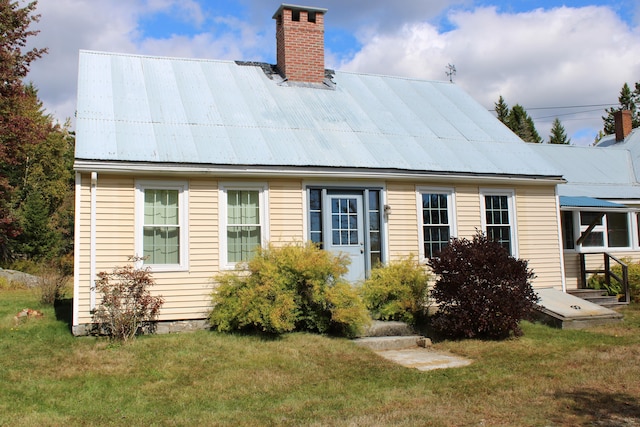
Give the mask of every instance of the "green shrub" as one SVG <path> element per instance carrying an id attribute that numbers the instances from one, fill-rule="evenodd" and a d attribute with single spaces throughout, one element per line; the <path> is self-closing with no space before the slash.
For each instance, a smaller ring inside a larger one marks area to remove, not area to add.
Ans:
<path id="1" fill-rule="evenodd" d="M 270 246 L 260 250 L 248 264 L 248 272 L 230 272 L 217 277 L 218 287 L 212 295 L 213 308 L 209 317 L 211 325 L 219 331 L 252 330 L 278 334 L 293 331 L 307 331 L 323 333 L 335 333 L 348 336 L 354 336 L 368 320 L 364 305 L 349 285 L 341 281 L 340 277 L 347 271 L 348 258 L 322 251 L 312 244 L 302 245 L 293 244 L 281 247 Z"/>
<path id="2" fill-rule="evenodd" d="M 454 337 L 471 337 L 498 339 L 509 337 L 512 333 L 517 336 L 522 334 L 519 324 L 520 320 L 527 318 L 532 312 L 538 299 L 530 283 L 535 274 L 527 267 L 526 261 L 513 258 L 499 243 L 488 239 L 483 233 L 478 233 L 471 241 L 464 239 L 454 239 L 440 252 L 439 257 L 430 259 L 429 264 L 438 276 L 431 295 L 439 305 L 439 311 L 433 316 L 432 324 L 436 330 L 444 335 Z"/>
<path id="3" fill-rule="evenodd" d="M 628 266 L 628 276 L 630 297 L 632 302 L 640 302 L 640 261 L 634 262 L 629 258 L 623 258 L 620 260 Z M 623 285 L 611 276 L 610 285 L 606 284 L 605 275 L 597 274 L 591 276 L 588 280 L 588 287 L 595 289 L 601 289 L 606 290 L 609 295 L 614 296 L 618 296 L 624 294 Z M 622 278 L 622 266 L 617 263 L 611 267 L 611 271 L 618 276 Z"/>
<path id="4" fill-rule="evenodd" d="M 414 324 L 425 317 L 428 303 L 428 283 L 431 275 L 412 257 L 409 258 L 393 262 L 386 266 L 380 266 L 373 269 L 369 278 L 365 280 L 361 292 L 364 302 L 374 319 L 383 320 L 396 320 Z"/>
<path id="5" fill-rule="evenodd" d="M 96 333 L 107 335 L 114 340 L 125 341 L 134 338 L 137 334 L 154 332 L 155 323 L 164 299 L 160 296 L 152 296 L 147 288 L 155 284 L 148 267 L 140 269 L 130 264 L 122 267 L 115 267 L 112 272 L 99 272 L 96 284 L 96 289 L 102 296 L 102 300 L 93 315 Z M 133 264 L 141 259 L 133 257 L 129 259 Z"/>

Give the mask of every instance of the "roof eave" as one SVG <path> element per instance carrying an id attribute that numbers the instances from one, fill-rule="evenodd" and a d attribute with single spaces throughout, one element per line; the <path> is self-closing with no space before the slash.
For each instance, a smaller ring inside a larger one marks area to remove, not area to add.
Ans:
<path id="1" fill-rule="evenodd" d="M 473 180 L 478 183 L 489 182 L 506 182 L 524 184 L 561 184 L 567 182 L 561 176 L 549 175 L 533 175 L 455 172 L 404 170 L 337 167 L 279 166 L 251 165 L 212 165 L 140 162 L 100 161 L 93 160 L 75 159 L 74 168 L 77 172 L 93 172 L 115 174 L 135 175 L 158 174 L 180 176 L 191 175 L 213 175 L 223 177 L 264 177 L 271 176 L 299 178 L 372 179 L 400 180 L 413 179 L 427 179 L 437 181 L 466 181 Z"/>

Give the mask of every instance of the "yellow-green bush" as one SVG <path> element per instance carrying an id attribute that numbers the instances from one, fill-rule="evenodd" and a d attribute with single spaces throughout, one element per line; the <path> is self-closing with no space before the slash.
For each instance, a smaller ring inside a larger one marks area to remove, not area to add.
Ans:
<path id="1" fill-rule="evenodd" d="M 324 333 L 336 333 L 348 336 L 354 336 L 368 320 L 366 309 L 356 293 L 340 278 L 347 270 L 348 261 L 346 257 L 336 256 L 313 245 L 293 244 L 281 247 L 270 246 L 260 250 L 247 266 L 248 272 L 231 272 L 220 275 L 215 280 L 220 284 L 212 295 L 213 308 L 208 319 L 214 328 L 220 331 L 245 330 L 256 330 L 269 333 L 281 333 L 293 331 L 308 331 Z"/>
<path id="2" fill-rule="evenodd" d="M 628 278 L 631 301 L 636 302 L 640 302 L 640 261 L 634 262 L 629 258 L 623 258 L 620 260 L 628 266 Z M 611 276 L 610 285 L 606 285 L 605 277 L 601 274 L 590 276 L 588 283 L 590 288 L 607 290 L 609 295 L 620 295 L 624 293 L 623 285 Z M 622 266 L 616 263 L 615 265 L 611 266 L 611 271 L 618 276 L 622 278 Z"/>
<path id="3" fill-rule="evenodd" d="M 398 320 L 414 324 L 426 315 L 428 300 L 428 283 L 431 275 L 412 257 L 393 262 L 386 266 L 380 266 L 373 269 L 369 278 L 364 282 L 361 292 L 364 302 L 374 319 L 383 320 Z"/>

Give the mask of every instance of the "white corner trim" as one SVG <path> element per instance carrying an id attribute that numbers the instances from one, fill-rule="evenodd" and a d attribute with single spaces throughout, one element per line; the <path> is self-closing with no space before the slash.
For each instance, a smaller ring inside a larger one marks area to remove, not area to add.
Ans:
<path id="1" fill-rule="evenodd" d="M 80 172 L 75 172 L 75 201 L 74 224 L 74 293 L 72 315 L 72 325 L 76 327 L 79 323 L 79 306 L 80 284 L 80 237 L 80 207 L 82 192 L 82 176 Z"/>
<path id="2" fill-rule="evenodd" d="M 96 278 L 97 274 L 96 267 L 96 219 L 97 197 L 97 188 L 98 176 L 97 172 L 91 172 L 90 215 L 90 278 L 91 282 L 90 289 L 90 310 L 93 311 L 96 307 Z"/>

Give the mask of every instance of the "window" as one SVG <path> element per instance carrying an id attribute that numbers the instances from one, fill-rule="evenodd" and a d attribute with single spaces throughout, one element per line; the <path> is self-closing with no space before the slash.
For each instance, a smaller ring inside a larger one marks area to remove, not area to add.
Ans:
<path id="1" fill-rule="evenodd" d="M 492 192 L 483 192 L 482 197 L 484 213 L 483 217 L 484 229 L 488 238 L 498 242 L 512 255 L 516 257 L 515 236 L 515 225 L 514 220 L 515 218 L 513 206 L 513 192 Z"/>
<path id="2" fill-rule="evenodd" d="M 381 199 L 380 201 L 381 193 L 379 190 L 368 190 L 368 218 L 369 240 L 370 262 L 370 267 L 374 267 L 382 262 L 382 245 L 381 228 L 382 224 Z"/>
<path id="3" fill-rule="evenodd" d="M 564 244 L 564 249 L 577 249 L 576 242 L 581 240 L 581 248 L 590 249 L 619 248 L 627 248 L 631 247 L 632 236 L 631 223 L 628 212 L 577 211 L 562 211 L 562 217 Z M 582 237 L 589 228 L 591 231 L 583 240 Z M 573 225 L 579 222 L 579 228 Z"/>
<path id="4" fill-rule="evenodd" d="M 590 227 L 592 227 L 590 234 L 582 242 L 582 246 L 587 247 L 601 247 L 605 246 L 604 241 L 604 231 L 605 229 L 603 220 L 604 218 L 604 213 L 600 212 L 580 212 L 580 230 L 581 236 Z"/>
<path id="5" fill-rule="evenodd" d="M 187 187 L 186 183 L 139 181 L 137 185 L 136 208 L 136 253 L 144 257 L 143 263 L 156 271 L 161 270 L 179 270 L 187 268 L 187 250 L 186 201 Z"/>
<path id="6" fill-rule="evenodd" d="M 452 228 L 454 215 L 453 214 L 453 192 L 450 190 L 418 189 L 419 213 L 419 218 L 421 218 L 421 245 L 423 249 L 423 257 L 430 258 L 437 256 L 438 252 L 447 245 L 454 232 Z"/>
<path id="7" fill-rule="evenodd" d="M 322 190 L 318 189 L 309 189 L 309 220 L 310 240 L 322 249 L 323 247 L 323 236 L 322 229 L 323 225 L 322 220 Z"/>
<path id="8" fill-rule="evenodd" d="M 221 210 L 223 226 L 221 228 L 223 244 L 221 248 L 221 257 L 224 268 L 231 268 L 237 263 L 250 261 L 255 254 L 258 247 L 262 246 L 266 240 L 265 220 L 266 216 L 265 199 L 266 187 L 225 186 L 221 187 Z"/>
<path id="9" fill-rule="evenodd" d="M 573 212 L 569 211 L 563 211 L 561 218 L 564 249 L 574 249 L 575 247 L 574 226 L 573 216 Z"/>

